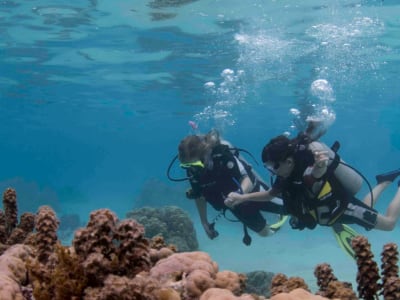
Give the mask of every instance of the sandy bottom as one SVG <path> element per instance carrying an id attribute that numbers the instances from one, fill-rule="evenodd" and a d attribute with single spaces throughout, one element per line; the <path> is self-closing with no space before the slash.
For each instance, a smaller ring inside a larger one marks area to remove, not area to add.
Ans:
<path id="1" fill-rule="evenodd" d="M 237 272 L 248 272 L 259 270 L 285 274 L 289 276 L 299 276 L 303 278 L 314 293 L 318 288 L 313 272 L 315 267 L 322 262 L 330 264 L 337 278 L 341 281 L 351 282 L 355 291 L 356 285 L 357 266 L 354 260 L 343 251 L 337 243 L 332 230 L 326 227 L 320 227 L 314 230 L 297 231 L 290 228 L 289 224 L 285 224 L 281 230 L 271 237 L 260 237 L 250 231 L 252 238 L 252 243 L 249 247 L 242 243 L 243 232 L 242 227 L 237 223 L 233 223 L 219 219 L 215 228 L 220 232 L 219 237 L 214 240 L 209 240 L 201 228 L 197 228 L 200 250 L 209 253 L 213 259 L 219 264 L 220 270 L 231 270 Z M 368 232 L 354 224 L 355 230 L 369 239 L 374 254 L 375 261 L 381 266 L 380 254 L 385 244 L 391 242 L 399 243 L 399 226 L 393 232 L 372 231 Z"/>

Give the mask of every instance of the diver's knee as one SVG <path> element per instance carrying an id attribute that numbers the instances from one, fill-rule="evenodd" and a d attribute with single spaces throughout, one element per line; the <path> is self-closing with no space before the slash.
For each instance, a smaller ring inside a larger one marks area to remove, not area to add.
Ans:
<path id="1" fill-rule="evenodd" d="M 268 225 L 264 225 L 266 226 L 261 230 L 257 232 L 257 234 L 263 237 L 265 237 L 269 236 L 273 234 L 272 230 L 270 229 Z"/>
<path id="2" fill-rule="evenodd" d="M 391 218 L 387 223 L 386 230 L 389 231 L 395 230 L 394 229 L 396 224 L 396 220 L 395 220 Z"/>

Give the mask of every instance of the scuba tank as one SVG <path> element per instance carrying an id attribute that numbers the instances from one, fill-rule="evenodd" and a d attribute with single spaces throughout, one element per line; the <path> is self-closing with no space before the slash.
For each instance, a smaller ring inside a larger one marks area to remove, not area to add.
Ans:
<path id="1" fill-rule="evenodd" d="M 336 152 L 340 146 L 339 143 L 335 143 L 336 147 L 329 147 L 325 144 L 321 142 L 314 142 L 309 143 L 308 149 L 312 151 L 327 151 L 329 159 L 328 168 L 330 167 L 333 168 L 333 174 L 336 178 L 346 190 L 352 195 L 354 195 L 359 192 L 362 186 L 363 179 L 359 172 L 352 168 L 344 162 Z"/>

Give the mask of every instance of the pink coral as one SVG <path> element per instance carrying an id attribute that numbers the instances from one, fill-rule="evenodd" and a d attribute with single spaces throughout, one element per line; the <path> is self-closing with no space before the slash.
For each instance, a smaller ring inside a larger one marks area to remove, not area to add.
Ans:
<path id="1" fill-rule="evenodd" d="M 252 300 L 256 299 L 256 298 L 250 295 L 246 294 L 240 296 L 236 296 L 229 290 L 218 288 L 210 288 L 203 293 L 199 299 L 200 300 Z"/>
<path id="2" fill-rule="evenodd" d="M 32 256 L 32 251 L 29 246 L 22 245 L 18 244 L 11 247 L 6 250 L 0 257 L 0 300 L 21 300 L 25 299 L 23 295 L 22 286 L 28 282 L 27 271 L 25 264 L 25 262 L 28 258 Z"/>
<path id="3" fill-rule="evenodd" d="M 212 261 L 210 257 L 207 253 L 197 251 L 195 252 L 189 252 L 175 253 L 168 257 L 157 262 L 155 266 L 150 271 L 150 276 L 157 279 L 166 286 L 173 286 L 177 289 L 182 291 L 184 298 L 190 299 L 198 297 L 207 289 L 215 286 L 215 280 L 218 269 L 218 265 Z"/>
<path id="4" fill-rule="evenodd" d="M 245 285 L 246 276 L 242 274 L 238 274 L 238 273 L 226 270 L 227 271 L 222 271 L 217 273 L 215 283 L 216 287 L 226 289 L 231 291 L 236 295 L 238 295 L 244 291 Z"/>
<path id="5" fill-rule="evenodd" d="M 155 266 L 150 270 L 150 275 L 161 280 L 164 279 L 169 279 L 173 278 L 178 279 L 182 278 L 184 274 L 188 274 L 193 271 L 198 269 L 203 270 L 208 272 L 213 279 L 218 271 L 218 266 L 216 262 L 212 261 L 210 256 L 204 252 L 196 251 L 194 252 L 189 252 L 175 253 L 168 257 L 157 262 Z"/>
<path id="6" fill-rule="evenodd" d="M 303 289 L 299 288 L 293 290 L 289 293 L 281 293 L 274 296 L 269 299 L 272 300 L 320 300 L 329 299 L 318 295 L 314 295 L 307 291 Z"/>

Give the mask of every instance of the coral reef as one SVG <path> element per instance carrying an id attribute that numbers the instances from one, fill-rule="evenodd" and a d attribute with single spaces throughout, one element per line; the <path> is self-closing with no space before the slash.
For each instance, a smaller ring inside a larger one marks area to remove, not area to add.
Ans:
<path id="1" fill-rule="evenodd" d="M 104 209 L 93 211 L 86 226 L 77 230 L 70 246 L 62 246 L 56 233 L 60 222 L 50 206 L 41 206 L 35 216 L 35 233 L 31 232 L 16 244 L 5 247 L 0 259 L 0 300 L 55 300 L 74 299 L 91 300 L 110 299 L 133 300 L 265 300 L 267 296 L 245 290 L 253 282 L 267 281 L 265 272 L 253 272 L 246 275 L 227 270 L 220 271 L 218 265 L 207 253 L 199 251 L 179 252 L 172 246 L 168 246 L 160 235 L 149 239 L 145 237 L 144 226 L 134 219 L 119 220 L 114 212 Z M 392 243 L 385 245 L 381 254 L 381 274 L 377 263 L 373 259 L 368 241 L 363 235 L 353 239 L 352 245 L 356 255 L 358 269 L 357 280 L 359 297 L 366 300 L 377 299 L 379 294 L 383 295 L 385 300 L 400 299 L 400 280 L 398 276 L 398 246 Z M 288 277 L 283 274 L 276 274 L 271 281 L 271 300 L 314 299 L 354 300 L 358 299 L 350 284 L 338 280 L 329 264 L 323 263 L 317 265 L 314 272 L 319 288 L 315 295 L 311 292 L 303 279 L 299 277 Z M 31 229 L 32 218 L 23 217 L 18 225 L 17 215 L 16 192 L 9 188 L 4 195 L 5 212 L 0 215 L 0 230 L 2 240 L 8 241 L 18 228 Z M 251 281 L 247 276 L 254 276 Z"/>
<path id="2" fill-rule="evenodd" d="M 166 243 L 176 245 L 178 252 L 190 251 L 194 251 L 198 250 L 198 244 L 196 232 L 192 221 L 188 213 L 176 206 L 167 206 L 159 208 L 146 207 L 128 212 L 126 216 L 136 220 L 145 227 L 146 237 L 151 238 L 159 235 L 163 237 Z"/>
<path id="3" fill-rule="evenodd" d="M 34 228 L 35 216 L 31 213 L 23 213 L 20 218 L 20 222 L 18 224 L 18 214 L 17 199 L 17 195 L 15 189 L 7 188 L 3 194 L 3 206 L 4 212 L 0 209 L 0 254 L 2 253 L 11 245 L 24 242 L 32 232 Z"/>
<path id="4" fill-rule="evenodd" d="M 362 236 L 358 236 L 352 239 L 352 247 L 355 252 L 358 269 L 357 278 L 358 288 L 357 288 L 359 297 L 366 300 L 372 300 L 376 298 L 377 293 L 380 289 L 380 285 L 378 282 L 380 278 L 379 273 L 379 269 L 377 263 L 373 259 L 374 255 L 372 254 L 371 247 L 366 237 Z"/>
<path id="5" fill-rule="evenodd" d="M 22 287 L 27 284 L 28 280 L 27 271 L 25 263 L 32 255 L 32 251 L 30 247 L 25 245 L 20 244 L 16 244 L 8 248 L 0 257 L 0 299 L 5 300 L 25 300 L 24 293 Z"/>
<path id="6" fill-rule="evenodd" d="M 272 280 L 274 273 L 273 273 L 260 270 L 257 271 L 249 272 L 245 274 L 247 278 L 245 287 L 244 292 L 250 294 L 254 294 L 261 295 L 267 297 L 271 296 L 270 295 L 270 288 Z"/>

